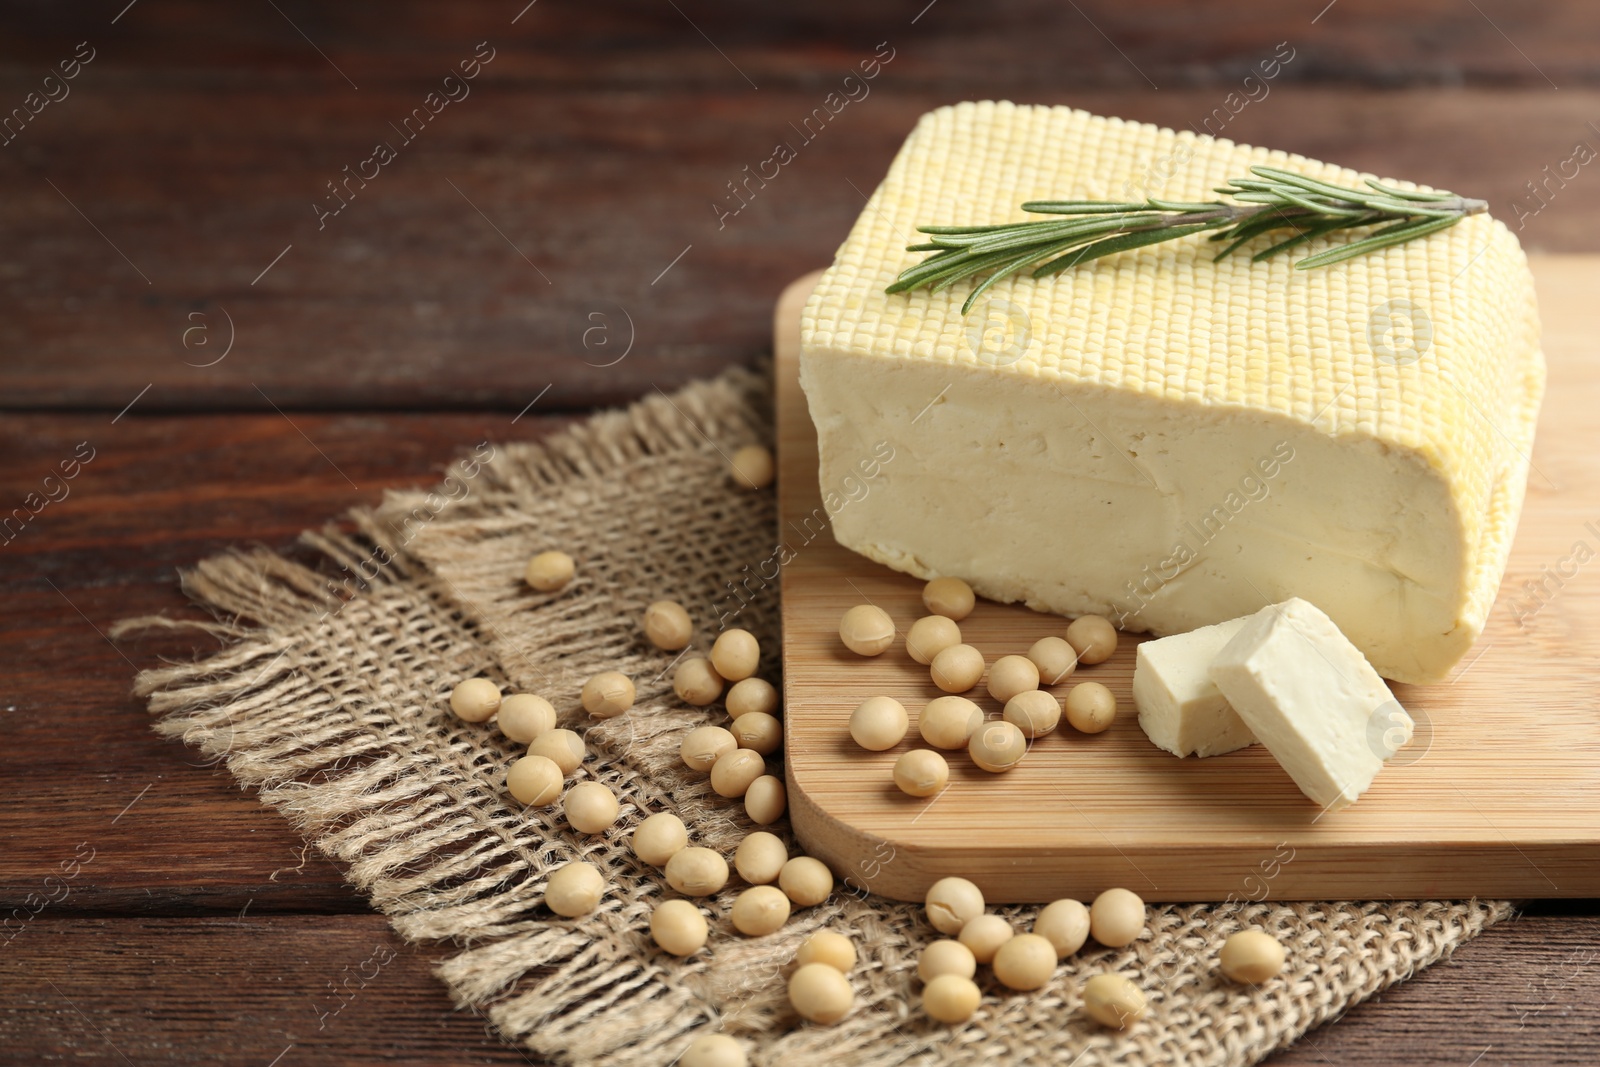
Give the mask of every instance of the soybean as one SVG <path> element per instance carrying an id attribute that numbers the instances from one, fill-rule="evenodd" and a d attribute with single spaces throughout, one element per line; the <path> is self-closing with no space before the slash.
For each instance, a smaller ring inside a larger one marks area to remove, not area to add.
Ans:
<path id="1" fill-rule="evenodd" d="M 1028 749 L 1028 741 L 1019 727 L 1008 721 L 998 721 L 982 724 L 969 741 L 969 753 L 977 767 L 992 773 L 1002 773 L 1010 770 L 1020 763 Z"/>
<path id="2" fill-rule="evenodd" d="M 662 812 L 648 816 L 635 829 L 631 837 L 632 847 L 637 858 L 646 863 L 656 866 L 664 865 L 674 855 L 687 846 L 688 839 L 686 826 L 680 818 L 674 814 Z"/>
<path id="3" fill-rule="evenodd" d="M 942 615 L 927 615 L 915 621 L 907 633 L 906 646 L 910 658 L 920 664 L 927 666 L 940 651 L 963 642 L 959 626 L 954 620 Z"/>
<path id="4" fill-rule="evenodd" d="M 781 747 L 783 740 L 783 727 L 779 720 L 765 712 L 750 712 L 735 719 L 730 729 L 739 747 L 751 750 L 763 755 L 771 754 Z"/>
<path id="5" fill-rule="evenodd" d="M 1128 978 L 1113 974 L 1101 974 L 1090 978 L 1084 985 L 1082 995 L 1086 1013 L 1101 1025 L 1124 1030 L 1145 1014 L 1147 1003 L 1143 994 Z"/>
<path id="6" fill-rule="evenodd" d="M 1051 903 L 1041 910 L 1034 923 L 1033 933 L 1043 937 L 1051 943 L 1058 957 L 1067 957 L 1079 951 L 1087 940 L 1090 930 L 1090 918 L 1088 909 L 1080 902 L 1074 899 L 1066 898 Z"/>
<path id="7" fill-rule="evenodd" d="M 1234 933 L 1225 940 L 1219 955 L 1220 971 L 1232 981 L 1255 985 L 1262 984 L 1278 974 L 1284 966 L 1286 955 L 1283 945 L 1275 938 L 1261 930 L 1247 930 Z"/>
<path id="8" fill-rule="evenodd" d="M 804 1018 L 815 1023 L 831 1024 L 843 1018 L 853 1006 L 854 994 L 849 981 L 840 971 L 824 963 L 812 963 L 800 967 L 791 977 L 788 984 L 789 999 L 796 1012 Z"/>
<path id="9" fill-rule="evenodd" d="M 596 781 L 586 781 L 574 785 L 563 800 L 563 808 L 569 823 L 579 833 L 594 834 L 602 833 L 614 824 L 619 814 L 620 807 L 618 798 L 608 787 Z"/>
<path id="10" fill-rule="evenodd" d="M 804 907 L 820 904 L 826 900 L 831 893 L 834 882 L 833 874 L 822 861 L 809 857 L 801 856 L 788 860 L 780 871 L 778 883 L 783 892 L 796 904 Z"/>
<path id="11" fill-rule="evenodd" d="M 766 773 L 765 759 L 752 749 L 736 749 L 718 758 L 711 768 L 710 779 L 713 791 L 726 798 L 742 798 L 754 782 Z"/>
<path id="12" fill-rule="evenodd" d="M 1108 947 L 1124 947 L 1137 939 L 1144 929 L 1146 919 L 1144 902 L 1138 895 L 1124 888 L 1111 888 L 1098 895 L 1089 908 L 1090 932 L 1096 941 Z"/>
<path id="13" fill-rule="evenodd" d="M 1003 704 L 1018 694 L 1038 689 L 1041 677 L 1038 667 L 1028 657 L 1015 655 L 1001 656 L 990 669 L 987 690 L 990 696 Z"/>
<path id="14" fill-rule="evenodd" d="M 936 686 L 947 693 L 963 693 L 975 687 L 983 674 L 985 662 L 980 651 L 968 644 L 957 644 L 944 649 L 933 658 L 930 664 L 930 675 Z"/>
<path id="15" fill-rule="evenodd" d="M 720 891 L 726 884 L 728 877 L 728 865 L 721 855 L 710 849 L 694 845 L 680 850 L 667 861 L 663 874 L 671 887 L 688 896 L 707 896 Z"/>
<path id="16" fill-rule="evenodd" d="M 1073 673 L 1078 663 L 1077 652 L 1067 641 L 1060 637 L 1051 636 L 1039 639 L 1031 646 L 1027 655 L 1038 669 L 1042 685 L 1057 685 Z"/>
<path id="17" fill-rule="evenodd" d="M 932 796 L 942 791 L 948 785 L 949 773 L 948 763 L 939 753 L 926 749 L 917 749 L 905 753 L 896 761 L 893 776 L 896 786 L 907 795 L 920 798 Z"/>
<path id="18" fill-rule="evenodd" d="M 1105 731 L 1114 721 L 1117 708 L 1115 697 L 1107 687 L 1097 682 L 1085 682 L 1074 686 L 1069 692 L 1065 702 L 1065 714 L 1068 721 L 1073 727 L 1083 733 L 1096 734 Z"/>
<path id="19" fill-rule="evenodd" d="M 1005 721 L 1018 727 L 1026 738 L 1036 738 L 1053 732 L 1059 724 L 1062 713 L 1062 706 L 1055 696 L 1041 688 L 1018 694 L 1006 702 L 1002 714 Z"/>
<path id="20" fill-rule="evenodd" d="M 1066 640 L 1077 653 L 1078 662 L 1084 665 L 1096 665 L 1108 659 L 1116 650 L 1118 643 L 1118 633 L 1114 626 L 1104 617 L 1093 615 L 1086 615 L 1073 620 L 1066 630 Z"/>
<path id="21" fill-rule="evenodd" d="M 693 635 L 693 625 L 690 617 L 682 605 L 674 601 L 664 600 L 651 603 L 646 609 L 643 618 L 643 627 L 646 637 L 655 647 L 667 651 L 679 651 L 689 644 Z"/>
<path id="22" fill-rule="evenodd" d="M 734 1038 L 724 1034 L 704 1034 L 695 1038 L 676 1062 L 677 1067 L 748 1067 L 748 1059 L 743 1049 Z"/>
<path id="23" fill-rule="evenodd" d="M 765 488 L 773 482 L 775 475 L 775 465 L 772 453 L 762 445 L 748 445 L 737 450 L 731 458 L 730 465 L 735 483 L 742 488 L 753 490 Z"/>
<path id="24" fill-rule="evenodd" d="M 975 595 L 969 584 L 962 579 L 951 577 L 934 578 L 925 585 L 922 596 L 925 607 L 932 613 L 944 616 L 958 622 L 968 616 L 975 607 Z"/>
<path id="25" fill-rule="evenodd" d="M 701 657 L 694 657 L 682 662 L 674 673 L 673 686 L 675 693 L 686 702 L 695 706 L 706 706 L 714 702 L 722 693 L 724 680 L 715 670 L 709 660 Z"/>
<path id="26" fill-rule="evenodd" d="M 590 678 L 583 686 L 580 698 L 582 705 L 589 714 L 595 718 L 608 719 L 622 714 L 632 707 L 636 694 L 634 683 L 625 675 L 616 671 L 604 671 Z"/>
<path id="27" fill-rule="evenodd" d="M 919 731 L 924 740 L 937 748 L 956 749 L 964 747 L 983 722 L 983 713 L 976 703 L 962 696 L 947 696 L 933 699 L 923 708 L 918 718 Z"/>
<path id="28" fill-rule="evenodd" d="M 759 678 L 749 677 L 736 682 L 726 693 L 725 705 L 730 717 L 736 719 L 750 713 L 761 713 L 777 716 L 779 703 L 777 691 L 771 683 Z"/>
<path id="29" fill-rule="evenodd" d="M 464 721 L 476 723 L 486 721 L 495 714 L 501 703 L 501 693 L 498 685 L 486 678 L 472 678 L 461 681 L 453 688 L 449 703 L 454 714 Z"/>
<path id="30" fill-rule="evenodd" d="M 744 803 L 747 814 L 756 825 L 769 825 L 777 821 L 784 813 L 787 803 L 786 788 L 782 779 L 772 775 L 763 775 L 750 784 L 744 796 Z"/>
<path id="31" fill-rule="evenodd" d="M 759 663 L 760 649 L 757 639 L 747 630 L 736 628 L 725 631 L 718 636 L 711 649 L 710 658 L 712 666 L 724 680 L 732 682 L 741 681 L 753 675 Z"/>
<path id="32" fill-rule="evenodd" d="M 699 908 L 688 900 L 676 899 L 661 902 L 653 909 L 650 924 L 652 938 L 663 950 L 680 957 L 692 954 L 706 945 L 709 932 L 708 923 Z"/>
<path id="33" fill-rule="evenodd" d="M 514 694 L 504 698 L 499 705 L 496 722 L 503 735 L 509 740 L 526 745 L 556 727 L 556 712 L 548 700 L 534 694 Z"/>
<path id="34" fill-rule="evenodd" d="M 857 952 L 853 943 L 848 937 L 829 930 L 818 930 L 796 952 L 794 959 L 797 965 L 803 966 L 813 963 L 823 963 L 847 975 L 857 962 Z"/>
<path id="35" fill-rule="evenodd" d="M 981 1002 L 981 990 L 969 977 L 953 974 L 942 974 L 927 983 L 923 991 L 922 1002 L 925 1013 L 937 1021 L 951 1025 L 967 1021 L 974 1013 Z"/>
<path id="36" fill-rule="evenodd" d="M 977 962 L 971 950 L 959 940 L 940 939 L 930 943 L 920 955 L 918 965 L 918 977 L 926 983 L 942 975 L 951 974 L 970 979 L 975 974 Z"/>
<path id="37" fill-rule="evenodd" d="M 730 910 L 730 918 L 735 929 L 748 936 L 760 936 L 772 933 L 781 928 L 790 916 L 790 900 L 781 890 L 769 885 L 757 885 L 743 891 L 735 900 Z"/>
<path id="38" fill-rule="evenodd" d="M 558 868 L 549 876 L 545 896 L 545 903 L 553 912 L 564 917 L 573 918 L 587 914 L 597 907 L 605 889 L 605 880 L 599 868 L 589 863 L 574 860 Z"/>
<path id="39" fill-rule="evenodd" d="M 529 561 L 526 567 L 525 576 L 528 585 L 541 592 L 552 592 L 560 589 L 570 582 L 575 572 L 575 564 L 571 556 L 559 551 L 546 551 L 534 555 Z"/>
<path id="40" fill-rule="evenodd" d="M 529 746 L 528 754 L 543 756 L 555 762 L 564 775 L 573 773 L 580 767 L 587 754 L 586 746 L 579 735 L 569 729 L 554 729 L 537 737 Z"/>
<path id="41" fill-rule="evenodd" d="M 525 805 L 534 806 L 543 806 L 554 802 L 561 793 L 564 776 L 559 766 L 549 758 L 537 755 L 530 755 L 518 760 L 512 764 L 507 773 L 507 789 L 516 800 Z"/>
<path id="42" fill-rule="evenodd" d="M 849 733 L 858 745 L 870 751 L 883 751 L 894 747 L 903 740 L 909 728 L 909 716 L 903 704 L 894 698 L 880 695 L 867 698 L 855 709 L 849 720 Z"/>
<path id="43" fill-rule="evenodd" d="M 702 774 L 709 774 L 716 763 L 722 756 L 738 749 L 738 741 L 730 731 L 718 726 L 702 726 L 690 731 L 680 744 L 680 757 L 687 767 Z"/>
<path id="44" fill-rule="evenodd" d="M 985 902 L 981 890 L 972 882 L 963 878 L 951 876 L 936 881 L 929 889 L 925 897 L 925 912 L 931 924 L 943 934 L 958 935 L 967 922 L 983 913 Z"/>
<path id="45" fill-rule="evenodd" d="M 1012 990 L 1027 991 L 1040 989 L 1048 982 L 1058 962 L 1054 947 L 1046 938 L 1033 934 L 1020 934 L 1000 946 L 992 961 L 995 978 Z"/>
<path id="46" fill-rule="evenodd" d="M 734 866 L 741 878 L 753 885 L 774 883 L 788 859 L 787 849 L 780 838 L 766 831 L 755 831 L 745 837 L 735 851 Z"/>
<path id="47" fill-rule="evenodd" d="M 993 914 L 981 914 L 972 918 L 963 925 L 958 935 L 958 941 L 969 949 L 978 963 L 983 964 L 991 963 L 1000 947 L 1015 936 L 1015 930 L 1004 917 Z"/>
<path id="48" fill-rule="evenodd" d="M 887 613 L 880 608 L 870 605 L 859 605 L 849 609 L 841 619 L 839 627 L 840 638 L 847 648 L 861 656 L 870 657 L 876 656 L 888 649 L 893 642 L 895 630 L 892 620 Z"/>

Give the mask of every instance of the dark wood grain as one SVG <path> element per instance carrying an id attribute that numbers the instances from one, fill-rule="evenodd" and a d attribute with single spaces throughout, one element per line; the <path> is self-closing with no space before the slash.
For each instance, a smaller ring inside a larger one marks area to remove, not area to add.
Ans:
<path id="1" fill-rule="evenodd" d="M 1589 1065 L 1600 1059 L 1600 918 L 1564 919 L 1530 917 L 1497 925 L 1443 961 L 1349 1011 L 1340 1021 L 1318 1029 L 1267 1062 L 1274 1067 L 1325 1067 L 1329 1064 L 1405 1064 L 1420 1067 L 1502 1067 L 1509 1065 Z"/>
<path id="2" fill-rule="evenodd" d="M 402 945 L 379 916 L 257 916 L 223 919 L 55 919 L 42 914 L 6 947 L 0 989 L 7 1007 L 0 1016 L 0 1061 L 11 1063 L 71 1062 L 96 1064 L 205 1062 L 260 1067 L 291 1047 L 280 1063 L 514 1063 L 532 1060 L 485 1035 L 483 1023 L 470 1013 L 453 1012 L 429 970 L 434 952 Z M 1276 1067 L 1364 1064 L 1512 1067 L 1594 1063 L 1600 1023 L 1600 921 L 1535 918 L 1501 924 L 1459 949 L 1455 956 L 1324 1026 L 1269 1061 Z"/>
<path id="3" fill-rule="evenodd" d="M 765 348 L 770 304 L 787 280 L 828 260 L 919 114 L 958 100 L 995 95 L 1198 129 L 1286 39 L 1294 57 L 1219 133 L 1484 196 L 1503 219 L 1540 206 L 1527 189 L 1586 142 L 1600 147 L 1600 94 L 1590 62 L 1600 25 L 1575 3 L 1526 8 L 1342 0 L 1313 26 L 1311 4 L 1084 6 L 1019 4 L 991 12 L 944 0 L 912 26 L 913 11 L 832 9 L 756 17 L 726 5 L 683 8 L 718 45 L 714 48 L 669 4 L 594 12 L 558 3 L 536 6 L 513 28 L 514 4 L 382 13 L 376 6 L 283 10 L 329 57 L 325 60 L 270 5 L 242 19 L 206 4 L 141 4 L 97 33 L 98 12 L 29 12 L 0 72 L 0 93 L 20 101 L 80 38 L 98 41 L 96 59 L 0 153 L 9 266 L 0 273 L 0 405 L 118 410 L 148 385 L 147 410 L 519 407 L 543 392 L 546 406 L 577 410 L 699 377 Z M 1580 170 L 1521 230 L 1528 246 L 1548 250 L 1593 250 L 1600 232 L 1600 181 Z M 407 143 L 395 128 L 485 38 L 495 56 L 469 88 Z M 793 129 L 884 43 L 891 61 L 808 143 Z M 734 217 L 729 188 L 784 140 L 800 153 Z M 399 154 L 369 182 L 348 178 L 383 139 Z M 1424 85 L 1398 94 L 1372 90 L 1378 84 Z"/>
<path id="4" fill-rule="evenodd" d="M 376 503 L 385 487 L 424 484 L 462 447 L 493 434 L 497 440 L 545 433 L 565 420 L 467 415 L 323 415 L 157 418 L 129 414 L 113 425 L 109 416 L 0 416 L 0 499 L 7 515 L 85 440 L 96 450 L 59 503 L 49 503 L 0 550 L 0 587 L 7 591 L 0 621 L 7 691 L 0 707 L 7 743 L 0 746 L 0 773 L 8 798 L 0 810 L 0 915 L 46 889 L 42 882 L 83 845 L 95 855 L 72 883 L 71 909 L 99 914 L 181 914 L 280 911 L 349 912 L 367 909 L 333 866 L 307 850 L 285 822 L 240 789 L 223 768 L 152 733 L 144 706 L 129 694 L 135 668 L 207 654 L 218 646 L 208 636 L 166 635 L 112 643 L 103 635 L 118 618 L 148 614 L 203 618 L 177 589 L 177 569 L 233 545 L 249 542 L 289 549 L 298 533 L 358 503 Z"/>
<path id="5" fill-rule="evenodd" d="M 255 1067 L 317 1064 L 528 1064 L 535 1059 L 499 1041 L 475 1013 L 453 1010 L 431 969 L 438 952 L 404 945 L 380 916 L 257 916 L 253 910 L 240 919 L 67 919 L 40 916 L 4 948 L 4 969 L 0 973 L 0 1063 L 32 1065 L 59 1062 L 114 1065 L 200 1062 Z"/>
<path id="6" fill-rule="evenodd" d="M 725 184 L 763 160 L 820 98 L 816 92 L 563 94 L 485 83 L 454 112 L 449 110 L 320 232 L 312 206 L 342 167 L 360 162 L 417 94 L 378 89 L 331 99 L 310 87 L 235 87 L 198 94 L 183 86 L 87 86 L 0 166 L 12 194 L 0 207 L 15 257 L 29 268 L 0 283 L 1 396 L 7 406 L 121 408 L 147 385 L 146 409 L 499 407 L 514 412 L 537 396 L 558 409 L 612 402 L 709 373 L 766 348 L 771 302 L 791 278 L 828 261 L 918 114 L 969 93 L 894 90 L 891 66 L 878 94 L 843 112 L 737 215 L 720 224 L 713 202 L 737 206 Z M 1524 184 L 1566 158 L 1600 108 L 1600 91 L 1352 93 L 1286 87 L 1231 120 L 1228 135 L 1488 197 L 1496 212 L 1511 219 Z M 1179 127 L 1201 122 L 1223 98 L 1217 91 L 1044 93 L 1036 98 Z M 1583 173 L 1525 226 L 1531 248 L 1593 249 L 1600 231 L 1600 182 Z M 287 245 L 291 249 L 259 282 L 251 283 Z"/>
<path id="7" fill-rule="evenodd" d="M 1285 39 L 1315 47 L 1315 58 L 1293 74 L 1296 80 L 1385 85 L 1480 83 L 1570 88 L 1599 81 L 1600 27 L 1582 0 L 1532 4 L 1485 0 L 1472 4 L 1421 0 L 1148 0 L 1132 5 L 1093 0 L 1068 5 L 1045 0 L 920 0 L 866 5 L 840 0 L 776 9 L 720 0 L 683 0 L 675 5 L 639 0 L 595 6 L 571 0 L 475 0 L 446 7 L 418 2 L 323 5 L 293 0 L 227 13 L 197 0 L 146 3 L 110 25 L 127 0 L 101 0 L 90 5 L 22 7 L 11 17 L 0 55 L 13 56 L 70 48 L 85 37 L 107 41 L 115 62 L 219 73 L 243 68 L 311 79 L 331 89 L 350 90 L 338 70 L 363 89 L 428 64 L 436 43 L 504 42 L 511 74 L 547 85 L 704 87 L 742 91 L 817 83 L 854 65 L 855 50 L 885 40 L 910 43 L 905 76 L 923 84 L 981 83 L 1003 88 L 1109 86 L 1167 89 L 1232 81 L 1248 73 L 1255 57 Z"/>

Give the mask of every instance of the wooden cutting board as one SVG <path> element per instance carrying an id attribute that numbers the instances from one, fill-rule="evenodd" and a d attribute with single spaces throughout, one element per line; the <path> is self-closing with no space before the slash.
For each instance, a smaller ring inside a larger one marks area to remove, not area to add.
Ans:
<path id="1" fill-rule="evenodd" d="M 799 313 L 817 275 L 793 283 L 778 302 L 775 323 L 781 541 L 793 556 L 781 569 L 787 770 L 792 825 L 808 852 L 827 861 L 850 888 L 919 901 L 932 880 L 956 874 L 973 879 L 994 902 L 1040 902 L 1124 885 L 1151 901 L 1600 896 L 1600 418 L 1600 345 L 1596 341 L 1600 257 L 1547 257 L 1534 260 L 1550 374 L 1523 517 L 1510 565 L 1486 632 L 1449 682 L 1429 687 L 1395 686 L 1396 695 L 1419 722 L 1416 740 L 1383 772 L 1357 805 L 1323 817 L 1260 745 L 1209 759 L 1178 759 L 1150 745 L 1137 725 L 1130 689 L 1136 639 L 1126 635 L 1113 659 L 1076 675 L 1108 684 L 1120 702 L 1118 719 L 1106 733 L 1090 737 L 1066 728 L 1037 741 L 1019 768 L 1000 776 L 978 770 L 964 753 L 950 753 L 951 786 L 931 801 L 906 798 L 891 783 L 897 756 L 920 743 L 914 715 L 939 692 L 903 649 L 903 630 L 922 613 L 919 582 L 838 547 L 822 519 L 815 435 L 797 379 Z M 990 661 L 1065 629 L 1064 619 L 982 601 L 961 631 Z M 858 702 L 875 693 L 895 696 L 914 714 L 911 734 L 891 752 L 867 753 L 848 738 L 847 719 Z M 895 648 L 870 661 L 846 652 L 836 634 L 844 610 L 868 601 L 887 609 L 902 634 Z M 1000 708 L 979 689 L 971 693 L 993 718 Z"/>

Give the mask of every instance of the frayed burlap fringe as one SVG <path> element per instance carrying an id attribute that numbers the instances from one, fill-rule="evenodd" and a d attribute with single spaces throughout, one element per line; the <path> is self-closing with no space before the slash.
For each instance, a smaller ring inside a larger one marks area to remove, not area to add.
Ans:
<path id="1" fill-rule="evenodd" d="M 756 1064 L 1077 1063 L 1247 1065 L 1437 958 L 1510 912 L 1503 902 L 1410 902 L 1153 907 L 1147 935 L 1125 949 L 1086 948 L 1040 993 L 1012 995 L 988 981 L 980 1013 L 961 1029 L 930 1025 L 916 1008 L 915 956 L 936 935 L 914 907 L 839 892 L 765 939 L 734 936 L 726 916 L 739 882 L 705 902 L 714 926 L 709 948 L 684 961 L 656 951 L 647 936 L 649 909 L 671 890 L 628 849 L 630 831 L 647 813 L 675 811 L 696 841 L 728 854 L 752 826 L 738 801 L 723 800 L 678 763 L 681 733 L 724 715 L 677 702 L 667 681 L 674 658 L 642 642 L 636 621 L 649 600 L 676 598 L 695 614 L 701 650 L 729 615 L 763 640 L 763 675 L 777 681 L 777 587 L 743 584 L 744 568 L 768 557 L 776 531 L 772 494 L 741 492 L 729 483 L 723 454 L 771 436 L 769 380 L 761 372 L 741 370 L 598 417 L 540 444 L 482 445 L 454 465 L 434 492 L 398 494 L 342 525 L 304 534 L 314 568 L 258 549 L 206 560 L 185 575 L 185 588 L 220 620 L 202 627 L 233 642 L 206 661 L 143 672 L 137 680 L 162 733 L 200 747 L 294 823 L 410 939 L 446 939 L 458 949 L 438 969 L 456 1002 L 485 1012 L 506 1038 L 563 1064 L 668 1064 L 704 1028 L 739 1035 Z M 623 799 L 618 826 L 599 838 L 571 834 L 556 809 L 522 811 L 502 794 L 505 767 L 519 753 L 491 727 L 462 723 L 447 711 L 448 692 L 460 677 L 482 673 L 508 688 L 545 693 L 591 748 L 580 776 L 605 782 Z M 783 991 L 794 948 L 821 926 L 849 933 L 860 947 L 854 1013 L 831 1029 L 796 1025 Z M 1258 990 L 1218 981 L 1214 954 L 1225 935 L 1247 924 L 1268 928 L 1288 945 L 1287 973 Z M 1077 992 L 1086 976 L 1111 969 L 1137 975 L 1151 994 L 1151 1015 L 1124 1035 L 1086 1024 Z M 602 908 L 579 920 L 557 919 L 540 906 L 547 871 L 577 857 L 602 865 L 610 877 Z M 636 708 L 615 720 L 592 722 L 577 709 L 581 680 L 606 668 L 625 670 L 639 687 Z M 519 578 L 526 558 L 541 548 L 562 548 L 578 557 L 578 579 L 558 594 L 534 594 Z M 1025 926 L 1035 909 L 1011 906 L 1000 911 Z M 135 619 L 125 629 L 172 622 Z"/>

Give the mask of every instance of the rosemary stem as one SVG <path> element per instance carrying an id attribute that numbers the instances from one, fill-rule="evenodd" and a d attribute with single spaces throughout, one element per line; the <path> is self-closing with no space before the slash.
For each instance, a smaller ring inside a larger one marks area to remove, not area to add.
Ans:
<path id="1" fill-rule="evenodd" d="M 887 291 L 893 293 L 926 287 L 940 291 L 968 278 L 987 275 L 963 304 L 965 312 L 982 292 L 1015 272 L 1034 265 L 1033 278 L 1043 278 L 1105 256 L 1209 231 L 1210 240 L 1228 242 L 1215 258 L 1219 260 L 1274 230 L 1293 230 L 1250 257 L 1260 261 L 1342 230 L 1382 226 L 1363 238 L 1302 258 L 1296 269 L 1316 268 L 1438 232 L 1469 216 L 1487 212 L 1488 202 L 1445 192 L 1408 190 L 1369 179 L 1365 188 L 1348 188 L 1268 166 L 1254 166 L 1249 177 L 1236 179 L 1216 190 L 1232 199 L 1204 202 L 1148 199 L 1142 203 L 1075 200 L 1031 200 L 1022 205 L 1025 211 L 1053 216 L 1048 220 L 977 226 L 919 226 L 929 240 L 908 248 L 934 254 L 903 271 Z"/>
<path id="2" fill-rule="evenodd" d="M 1210 240 L 1227 243 L 1215 259 L 1222 259 L 1273 230 L 1295 230 L 1250 257 L 1255 263 L 1342 230 L 1383 227 L 1365 237 L 1312 254 L 1295 265 L 1300 270 L 1313 269 L 1439 232 L 1472 214 L 1488 212 L 1488 202 L 1442 192 L 1402 189 L 1369 178 L 1364 189 L 1352 189 L 1269 166 L 1250 166 L 1251 178 L 1238 178 L 1217 190 L 1231 199 L 1199 203 L 1151 199 L 1141 203 L 1092 200 L 1029 200 L 1021 210 L 1052 216 L 1044 221 L 1010 222 L 996 226 L 919 226 L 930 240 L 908 248 L 934 253 L 900 274 L 888 288 L 891 294 L 928 287 L 936 292 L 979 275 L 987 275 L 962 304 L 965 313 L 984 292 L 1007 276 L 1034 265 L 1034 278 L 1044 278 L 1100 258 L 1212 230 Z"/>

